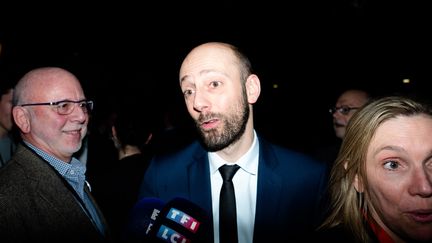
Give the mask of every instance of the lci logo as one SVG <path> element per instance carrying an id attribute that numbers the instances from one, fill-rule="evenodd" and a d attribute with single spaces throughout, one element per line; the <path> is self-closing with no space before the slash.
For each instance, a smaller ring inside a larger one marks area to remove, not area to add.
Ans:
<path id="1" fill-rule="evenodd" d="M 199 221 L 187 214 L 182 211 L 175 208 L 170 208 L 166 216 L 166 218 L 187 229 L 191 232 L 195 233 L 199 229 L 200 223 Z M 157 233 L 157 237 L 167 242 L 174 243 L 188 243 L 192 241 L 183 235 L 169 227 L 163 224 L 162 224 L 159 229 Z"/>
<path id="2" fill-rule="evenodd" d="M 161 225 L 157 234 L 157 237 L 165 241 L 165 242 L 174 243 L 190 243 L 191 241 L 179 233 L 168 227 L 164 225 Z"/>

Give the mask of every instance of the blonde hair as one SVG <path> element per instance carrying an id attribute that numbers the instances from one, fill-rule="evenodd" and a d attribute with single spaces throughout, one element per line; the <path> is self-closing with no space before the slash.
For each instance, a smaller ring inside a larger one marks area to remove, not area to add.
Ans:
<path id="1" fill-rule="evenodd" d="M 339 153 L 330 173 L 329 185 L 330 201 L 331 210 L 328 216 L 319 229 L 332 228 L 330 227 L 341 226 L 350 231 L 358 242 L 371 242 L 372 239 L 369 233 L 367 218 L 371 218 L 371 214 L 370 209 L 371 205 L 370 198 L 366 189 L 368 181 L 366 175 L 366 154 L 370 143 L 378 127 L 384 122 L 390 119 L 401 116 L 411 116 L 423 114 L 432 117 L 432 111 L 428 105 L 416 101 L 407 97 L 397 96 L 391 96 L 378 99 L 371 102 L 354 114 L 349 123 Z M 354 187 L 353 183 L 357 175 L 360 185 L 363 185 L 364 192 L 357 192 Z"/>

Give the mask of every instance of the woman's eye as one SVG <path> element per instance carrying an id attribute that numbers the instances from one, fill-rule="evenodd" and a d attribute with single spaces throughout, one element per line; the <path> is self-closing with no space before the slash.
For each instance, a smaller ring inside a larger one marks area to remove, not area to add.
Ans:
<path id="1" fill-rule="evenodd" d="M 395 170 L 399 167 L 399 163 L 395 161 L 391 160 L 393 161 L 388 161 L 384 164 L 384 168 L 388 169 L 389 170 Z"/>

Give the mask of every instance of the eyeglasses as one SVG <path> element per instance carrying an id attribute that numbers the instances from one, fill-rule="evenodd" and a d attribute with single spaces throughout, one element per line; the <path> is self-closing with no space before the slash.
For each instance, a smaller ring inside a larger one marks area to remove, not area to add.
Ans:
<path id="1" fill-rule="evenodd" d="M 349 114 L 351 110 L 356 110 L 361 108 L 359 107 L 354 107 L 344 106 L 340 106 L 342 107 L 338 107 L 330 108 L 329 110 L 330 114 L 335 114 L 333 113 L 338 112 L 342 114 L 343 115 L 347 115 Z"/>
<path id="2" fill-rule="evenodd" d="M 37 106 L 44 105 L 53 106 L 56 110 L 58 114 L 63 115 L 67 115 L 72 113 L 75 107 L 75 104 L 79 104 L 77 105 L 84 111 L 82 112 L 88 113 L 93 110 L 93 101 L 85 100 L 75 101 L 67 100 L 64 100 L 60 101 L 53 102 L 39 103 L 31 103 L 18 105 L 23 107 L 26 106 Z"/>

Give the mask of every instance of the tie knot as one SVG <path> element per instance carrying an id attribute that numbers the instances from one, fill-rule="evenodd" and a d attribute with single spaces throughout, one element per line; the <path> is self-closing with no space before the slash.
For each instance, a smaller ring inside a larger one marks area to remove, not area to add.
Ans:
<path id="1" fill-rule="evenodd" d="M 236 164 L 232 165 L 228 165 L 226 164 L 220 167 L 219 166 L 219 171 L 224 181 L 231 181 L 233 177 L 237 171 L 240 167 Z"/>

